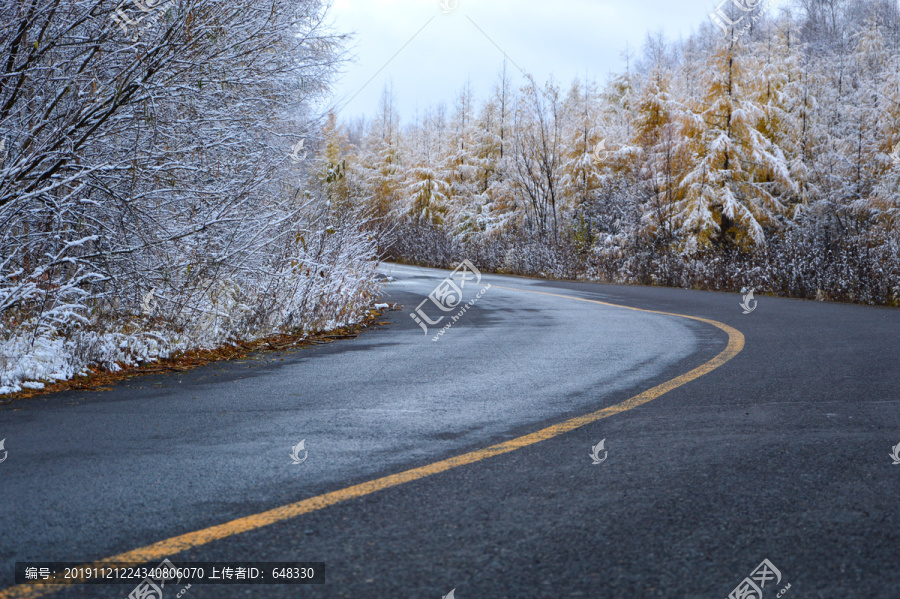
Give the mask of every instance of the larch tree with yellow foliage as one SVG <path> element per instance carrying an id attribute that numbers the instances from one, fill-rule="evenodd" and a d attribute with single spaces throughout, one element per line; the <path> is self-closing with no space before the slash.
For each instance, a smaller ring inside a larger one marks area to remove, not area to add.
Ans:
<path id="1" fill-rule="evenodd" d="M 683 198 L 677 202 L 675 220 L 685 241 L 683 249 L 688 252 L 711 245 L 746 247 L 762 245 L 765 240 L 764 227 L 774 224 L 776 217 L 788 213 L 784 195 L 797 193 L 797 188 L 783 152 L 764 131 L 766 112 L 754 90 L 760 67 L 741 40 L 733 38 L 719 42 L 703 80 L 705 94 L 693 109 L 683 113 L 683 130 L 692 168 L 681 182 Z"/>

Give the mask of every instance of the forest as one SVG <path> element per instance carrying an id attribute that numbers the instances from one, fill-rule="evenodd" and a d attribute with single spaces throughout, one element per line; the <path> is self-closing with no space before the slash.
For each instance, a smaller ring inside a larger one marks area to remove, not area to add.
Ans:
<path id="1" fill-rule="evenodd" d="M 412 264 L 450 267 L 467 258 L 486 271 L 548 277 L 719 290 L 747 290 L 800 298 L 900 306 L 900 241 L 897 224 L 900 190 L 900 13 L 897 2 L 880 0 L 802 0 L 777 13 L 762 13 L 728 29 L 711 20 L 686 39 L 671 41 L 660 33 L 648 35 L 639 55 L 624 54 L 624 71 L 601 82 L 581 78 L 564 85 L 552 80 L 540 83 L 526 73 L 523 85 L 512 85 L 513 67 L 502 61 L 492 93 L 479 99 L 465 83 L 456 96 L 418 113 L 415 122 L 401 123 L 396 100 L 387 88 L 373 118 L 329 123 L 322 129 L 316 176 L 331 181 L 326 191 L 334 201 L 367 208 L 390 234 L 381 251 L 391 259 Z"/>

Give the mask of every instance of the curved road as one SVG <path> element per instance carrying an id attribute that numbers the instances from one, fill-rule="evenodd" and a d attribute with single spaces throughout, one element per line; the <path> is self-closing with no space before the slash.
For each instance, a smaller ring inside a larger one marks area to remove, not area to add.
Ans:
<path id="1" fill-rule="evenodd" d="M 900 439 L 898 404 L 900 316 L 895 310 L 759 297 L 756 311 L 742 315 L 739 295 L 668 289 L 551 282 L 490 275 L 465 283 L 462 301 L 473 304 L 435 341 L 435 335 L 464 304 L 444 313 L 429 300 L 421 308 L 430 319 L 445 318 L 426 333 L 409 316 L 449 272 L 386 264 L 395 281 L 385 286 L 385 300 L 403 307 L 385 314 L 392 324 L 331 344 L 213 364 L 186 373 L 133 379 L 105 392 L 68 392 L 0 406 L 0 430 L 9 458 L 0 464 L 0 598 L 42 596 L 12 582 L 15 560 L 91 562 L 137 550 L 157 564 L 165 555 L 174 561 L 325 561 L 324 586 L 191 586 L 184 597 L 442 597 L 455 588 L 455 599 L 506 597 L 726 597 L 766 558 L 780 575 L 764 587 L 764 597 L 900 597 L 898 484 L 900 469 L 888 455 Z M 51 597 L 125 597 L 131 585 L 56 587 Z M 307 461 L 295 465 L 288 454 L 304 438 Z M 603 439 L 602 462 L 594 465 L 589 453 Z"/>

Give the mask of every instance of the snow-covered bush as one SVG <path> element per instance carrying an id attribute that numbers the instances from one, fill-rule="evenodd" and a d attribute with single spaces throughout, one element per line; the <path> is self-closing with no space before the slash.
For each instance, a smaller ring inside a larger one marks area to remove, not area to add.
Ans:
<path id="1" fill-rule="evenodd" d="M 374 261 L 377 244 L 366 224 L 367 216 L 349 206 L 331 211 L 321 189 L 307 186 L 308 163 L 295 164 L 288 156 L 301 139 L 314 136 L 315 102 L 325 91 L 343 56 L 342 37 L 331 33 L 325 22 L 327 4 L 320 0 L 177 0 L 166 5 L 106 0 L 38 0 L 0 5 L 0 133 L 0 392 L 14 391 L 24 384 L 67 378 L 93 364 L 111 368 L 150 360 L 179 351 L 288 331 L 304 331 L 335 326 L 359 319 L 374 290 Z"/>

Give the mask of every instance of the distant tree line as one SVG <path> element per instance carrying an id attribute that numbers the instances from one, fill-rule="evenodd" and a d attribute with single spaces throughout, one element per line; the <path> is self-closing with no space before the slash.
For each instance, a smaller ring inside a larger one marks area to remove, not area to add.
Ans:
<path id="1" fill-rule="evenodd" d="M 639 60 L 604 83 L 576 80 L 565 90 L 552 80 L 542 85 L 531 79 L 515 90 L 505 65 L 491 94 L 480 102 L 466 85 L 452 102 L 427 109 L 414 123 L 401 124 L 392 95 L 385 93 L 374 119 L 326 126 L 317 169 L 341 180 L 331 193 L 340 202 L 373 210 L 394 233 L 385 255 L 397 260 L 447 267 L 465 258 L 496 272 L 731 290 L 747 287 L 790 296 L 900 306 L 900 189 L 900 11 L 895 0 L 803 0 L 777 16 L 765 14 L 742 33 L 737 25 L 725 32 L 710 22 L 685 41 L 669 42 L 660 34 L 648 36 Z"/>

